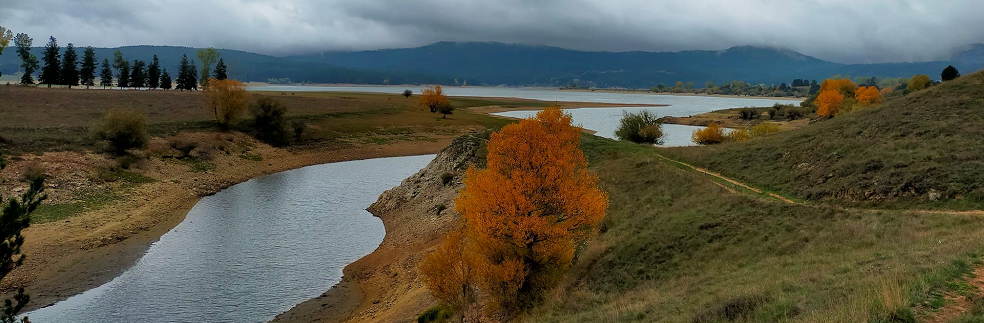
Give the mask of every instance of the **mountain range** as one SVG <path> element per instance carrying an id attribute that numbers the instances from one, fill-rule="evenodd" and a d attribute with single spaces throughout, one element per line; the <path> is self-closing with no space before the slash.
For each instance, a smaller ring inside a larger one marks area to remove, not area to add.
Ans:
<path id="1" fill-rule="evenodd" d="M 235 50 L 220 50 L 229 70 L 230 77 L 245 81 L 263 81 L 286 78 L 299 83 L 412 84 L 538 86 L 555 87 L 573 85 L 603 88 L 615 87 L 632 88 L 647 88 L 660 83 L 671 85 L 677 81 L 692 82 L 699 88 L 709 81 L 719 84 L 736 80 L 754 84 L 772 84 L 787 83 L 794 79 L 821 79 L 837 75 L 848 76 L 909 77 L 916 74 L 926 74 L 936 79 L 944 66 L 954 65 L 965 74 L 984 68 L 984 44 L 976 44 L 946 61 L 864 64 L 843 64 L 827 61 L 785 49 L 747 46 L 734 47 L 724 50 L 697 50 L 674 52 L 595 52 L 571 50 L 556 47 L 485 42 L 439 42 L 423 47 L 349 52 L 327 52 L 319 54 L 276 57 Z M 187 47 L 161 46 L 127 46 L 118 48 L 96 48 L 96 55 L 100 62 L 105 58 L 112 58 L 112 51 L 120 49 L 127 59 L 149 61 L 154 54 L 158 55 L 162 65 L 174 75 L 182 54 L 194 59 L 196 49 Z M 19 60 L 11 48 L 7 54 L 0 56 L 0 73 L 11 74 L 19 70 Z M 43 48 L 35 48 L 31 51 L 40 58 Z"/>

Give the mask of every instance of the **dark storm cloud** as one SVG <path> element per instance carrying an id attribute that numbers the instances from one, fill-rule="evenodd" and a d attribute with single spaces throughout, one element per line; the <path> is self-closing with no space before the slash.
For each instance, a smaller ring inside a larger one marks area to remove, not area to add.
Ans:
<path id="1" fill-rule="evenodd" d="M 143 44 L 230 48 L 280 55 L 337 50 L 354 50 L 419 46 L 438 41 L 490 41 L 550 45 L 583 50 L 626 50 L 671 51 L 691 49 L 720 49 L 739 45 L 778 46 L 838 62 L 874 62 L 943 59 L 967 44 L 984 42 L 984 19 L 979 18 L 984 6 L 980 0 L 914 0 L 870 1 L 845 0 L 653 1 L 629 0 L 542 0 L 538 1 L 496 0 L 469 1 L 459 0 L 325 0 L 264 1 L 260 0 L 0 0 L 0 24 L 19 32 L 26 32 L 42 43 L 46 35 L 55 35 L 63 43 L 99 46 L 139 45 Z"/>

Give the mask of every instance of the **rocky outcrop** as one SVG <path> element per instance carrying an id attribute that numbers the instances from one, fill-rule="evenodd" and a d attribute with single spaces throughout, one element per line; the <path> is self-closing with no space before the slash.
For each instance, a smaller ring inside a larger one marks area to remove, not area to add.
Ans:
<path id="1" fill-rule="evenodd" d="M 478 162 L 484 163 L 484 144 L 488 136 L 488 132 L 460 136 L 444 149 L 424 168 L 414 175 L 406 179 L 398 186 L 385 192 L 367 210 L 383 220 L 386 231 L 385 239 L 374 252 L 344 268 L 344 280 L 321 297 L 310 300 L 279 316 L 272 322 L 415 322 L 416 315 L 437 303 L 419 279 L 417 268 L 420 261 L 459 221 L 460 217 L 454 210 L 454 200 L 463 185 L 462 180 L 468 168 Z"/>

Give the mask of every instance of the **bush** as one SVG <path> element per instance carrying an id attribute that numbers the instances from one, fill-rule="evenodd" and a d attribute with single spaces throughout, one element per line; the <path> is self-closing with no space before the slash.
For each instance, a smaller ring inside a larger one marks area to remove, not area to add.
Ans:
<path id="1" fill-rule="evenodd" d="M 717 144 L 721 143 L 725 141 L 725 135 L 722 128 L 719 124 L 715 123 L 710 123 L 706 128 L 694 131 L 692 138 L 692 142 L 702 145 L 706 145 Z"/>
<path id="2" fill-rule="evenodd" d="M 643 110 L 637 113 L 624 112 L 619 127 L 615 133 L 619 139 L 637 143 L 658 144 L 663 144 L 663 134 L 661 124 L 658 120 L 657 116 L 647 110 Z"/>
<path id="3" fill-rule="evenodd" d="M 446 172 L 441 175 L 441 180 L 443 185 L 445 185 L 445 186 L 450 184 L 454 178 L 454 175 Z"/>
<path id="4" fill-rule="evenodd" d="M 147 132 L 146 119 L 144 115 L 136 111 L 130 110 L 114 110 L 107 113 L 100 124 L 96 127 L 96 136 L 101 140 L 108 141 L 111 152 L 118 156 L 123 155 L 130 149 L 141 149 L 146 147 L 149 140 L 149 136 Z"/>
<path id="5" fill-rule="evenodd" d="M 39 163 L 35 161 L 30 163 L 26 165 L 24 170 L 22 173 L 22 180 L 29 183 L 38 180 L 42 180 L 46 177 L 44 168 Z"/>
<path id="6" fill-rule="evenodd" d="M 749 120 L 758 119 L 759 117 L 759 113 L 754 109 L 749 108 L 739 109 L 739 118 L 743 120 Z"/>
<path id="7" fill-rule="evenodd" d="M 253 117 L 253 128 L 256 138 L 275 146 L 282 146 L 289 144 L 289 139 L 285 125 L 284 115 L 288 112 L 285 107 L 278 102 L 270 98 L 260 98 L 250 111 Z"/>
<path id="8" fill-rule="evenodd" d="M 305 123 L 301 121 L 295 121 L 291 123 L 294 134 L 294 138 L 295 142 L 300 141 L 301 137 L 306 129 L 306 127 L 307 127 Z"/>
<path id="9" fill-rule="evenodd" d="M 791 120 L 796 120 L 802 118 L 804 115 L 804 111 L 801 109 L 796 108 L 792 109 L 788 109 L 785 111 L 785 115 L 788 120 L 793 121 Z"/>
<path id="10" fill-rule="evenodd" d="M 735 129 L 725 134 L 725 141 L 732 142 L 744 141 L 749 139 L 752 137 L 748 129 Z"/>
<path id="11" fill-rule="evenodd" d="M 417 323 L 430 323 L 445 322 L 452 317 L 452 313 L 451 309 L 445 306 L 436 306 L 426 310 L 417 317 Z"/>
<path id="12" fill-rule="evenodd" d="M 770 108 L 767 112 L 768 112 L 769 118 L 770 120 L 774 118 L 778 113 L 778 109 L 774 108 Z"/>
<path id="13" fill-rule="evenodd" d="M 757 137 L 772 134 L 780 131 L 780 128 L 778 124 L 770 122 L 763 122 L 749 129 L 749 133 L 751 137 Z"/>

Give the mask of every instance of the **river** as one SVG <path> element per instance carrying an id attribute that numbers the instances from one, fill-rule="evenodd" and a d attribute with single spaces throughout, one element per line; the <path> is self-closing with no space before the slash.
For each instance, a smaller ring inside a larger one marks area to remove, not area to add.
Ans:
<path id="1" fill-rule="evenodd" d="M 26 314 L 36 323 L 143 322 L 264 322 L 306 300 L 318 296 L 340 281 L 343 267 L 373 251 L 383 239 L 385 233 L 382 222 L 365 210 L 382 193 L 423 168 L 435 156 L 428 155 L 351 161 L 311 166 L 261 177 L 233 186 L 200 200 L 181 223 L 160 238 L 135 265 L 110 282 L 55 304 Z"/>

